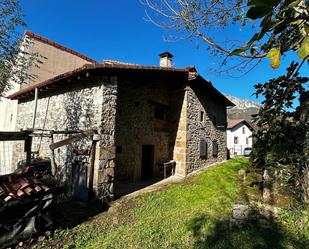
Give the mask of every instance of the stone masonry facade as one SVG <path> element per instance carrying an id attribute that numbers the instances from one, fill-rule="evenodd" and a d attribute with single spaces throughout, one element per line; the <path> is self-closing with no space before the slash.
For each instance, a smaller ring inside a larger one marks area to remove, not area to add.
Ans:
<path id="1" fill-rule="evenodd" d="M 226 108 L 224 104 L 209 93 L 201 91 L 197 86 L 188 88 L 188 93 L 187 108 L 188 112 L 187 117 L 187 152 L 186 173 L 189 173 L 201 167 L 203 167 L 213 163 L 222 161 L 227 158 L 226 149 Z M 200 152 L 200 148 L 199 144 L 202 138 L 207 144 L 207 155 L 201 159 Z M 216 156 L 213 155 L 213 144 L 215 141 L 218 145 L 218 152 Z"/>
<path id="2" fill-rule="evenodd" d="M 113 194 L 114 182 L 136 182 L 142 180 L 142 149 L 144 145 L 154 147 L 152 177 L 162 177 L 162 163 L 173 159 L 176 163 L 176 174 L 184 176 L 193 171 L 206 166 L 226 159 L 226 107 L 223 101 L 217 98 L 195 84 L 191 84 L 186 77 L 160 77 L 152 74 L 141 77 L 132 74 L 128 76 L 102 76 L 88 79 L 82 83 L 75 82 L 72 87 L 62 88 L 57 95 L 44 95 L 39 98 L 36 124 L 36 128 L 51 130 L 72 130 L 76 129 L 85 130 L 94 129 L 98 131 L 100 140 L 97 144 L 95 161 L 94 182 L 95 190 L 100 191 L 103 185 L 110 181 L 109 190 Z M 91 139 L 85 139 L 77 143 L 56 149 L 56 164 L 60 166 L 62 178 L 69 181 L 72 174 L 72 162 L 75 160 L 73 150 L 77 148 L 89 148 L 91 144 Z M 18 104 L 17 130 L 31 126 L 34 101 L 29 99 Z M 48 146 L 51 142 L 50 138 L 34 139 L 33 151 L 40 147 L 40 155 L 50 157 Z M 202 138 L 207 142 L 207 156 L 202 158 L 200 150 L 200 142 Z M 214 157 L 212 145 L 215 140 L 218 145 L 218 153 Z M 55 142 L 65 138 L 62 136 L 55 137 Z"/>

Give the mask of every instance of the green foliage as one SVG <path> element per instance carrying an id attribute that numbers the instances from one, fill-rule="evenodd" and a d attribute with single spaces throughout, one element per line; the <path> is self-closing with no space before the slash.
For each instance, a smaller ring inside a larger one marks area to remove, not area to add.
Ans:
<path id="1" fill-rule="evenodd" d="M 20 7 L 19 0 L 0 0 L 0 97 L 11 88 L 11 81 L 22 85 L 28 79 L 35 76 L 29 74 L 27 69 L 34 63 L 40 63 L 37 54 L 32 54 L 25 51 L 30 45 L 30 41 L 26 39 L 23 40 L 19 30 L 27 25 L 23 20 L 24 16 Z"/>
<path id="2" fill-rule="evenodd" d="M 191 40 L 195 38 L 207 44 L 210 52 L 215 56 L 224 56 L 221 66 L 226 66 L 228 59 L 232 56 L 237 56 L 243 58 L 239 64 L 228 68 L 245 70 L 252 67 L 252 63 L 256 63 L 251 59 L 262 59 L 274 49 L 278 50 L 275 57 L 270 57 L 272 68 L 278 68 L 280 64 L 280 56 L 289 51 L 295 51 L 299 50 L 298 55 L 302 58 L 306 57 L 307 52 L 306 45 L 308 34 L 309 21 L 308 14 L 308 0 L 227 0 L 216 0 L 206 1 L 194 0 L 190 1 L 174 0 L 140 0 L 144 3 L 157 14 L 152 16 L 147 13 L 150 21 L 163 28 L 168 28 L 175 31 L 179 34 L 180 40 L 186 38 Z M 241 32 L 227 42 L 218 40 L 218 36 L 213 36 L 213 32 L 228 30 L 233 26 Z M 241 40 L 242 35 L 241 31 L 251 29 L 256 33 L 248 40 Z M 222 70 L 224 73 L 230 69 Z M 237 37 L 237 42 L 232 41 Z M 170 37 L 177 37 L 177 35 L 173 35 Z"/>
<path id="3" fill-rule="evenodd" d="M 301 221 L 305 215 L 301 210 L 297 214 L 288 210 L 280 215 L 280 222 L 274 223 L 269 227 L 264 228 L 259 225 L 253 224 L 243 228 L 230 231 L 229 224 L 233 205 L 241 192 L 245 191 L 240 180 L 240 171 L 246 171 L 249 167 L 248 160 L 243 158 L 228 161 L 196 176 L 188 178 L 184 182 L 172 184 L 163 189 L 134 198 L 124 200 L 110 211 L 96 216 L 92 219 L 72 229 L 57 231 L 52 239 L 39 248 L 152 248 L 223 248 L 289 248 L 287 247 L 303 249 L 306 242 L 309 238 L 304 232 L 306 228 L 305 224 L 298 226 L 301 222 L 293 222 L 296 218 Z"/>
<path id="4" fill-rule="evenodd" d="M 293 169 L 292 172 L 295 186 L 299 186 L 296 189 L 300 190 L 302 178 L 307 168 L 309 162 L 308 151 L 308 131 L 309 129 L 308 114 L 303 110 L 307 108 L 300 104 L 294 109 L 298 97 L 309 95 L 305 90 L 305 86 L 309 78 L 298 76 L 299 65 L 293 62 L 287 70 L 287 74 L 271 80 L 263 84 L 255 84 L 256 96 L 262 95 L 264 97 L 263 106 L 256 117 L 256 123 L 259 128 L 256 135 L 256 142 L 254 147 L 254 151 L 252 155 L 252 159 L 256 166 L 261 167 L 291 165 Z"/>
<path id="5" fill-rule="evenodd" d="M 288 51 L 295 50 L 300 47 L 298 52 L 298 56 L 303 59 L 308 55 L 308 33 L 305 28 L 308 27 L 308 1 L 295 0 L 282 1 L 278 0 L 274 1 L 258 0 L 250 0 L 248 3 L 249 9 L 247 12 L 247 17 L 254 20 L 261 19 L 260 28 L 259 32 L 252 36 L 246 47 L 248 51 L 252 47 L 256 46 L 257 42 L 262 42 L 261 48 L 261 52 L 267 52 L 267 57 L 271 59 L 271 66 L 274 68 L 278 68 L 280 64 L 280 54 L 283 54 Z M 271 56 L 268 54 L 273 54 L 275 50 L 275 55 Z M 268 38 L 265 38 L 266 34 Z M 239 51 L 240 53 L 244 51 Z"/>

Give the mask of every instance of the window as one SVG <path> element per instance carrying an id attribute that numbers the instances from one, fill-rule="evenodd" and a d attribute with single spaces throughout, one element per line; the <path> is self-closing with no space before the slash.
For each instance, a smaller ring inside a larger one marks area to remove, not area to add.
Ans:
<path id="1" fill-rule="evenodd" d="M 239 140 L 238 141 L 238 137 L 235 136 L 234 139 L 234 144 L 238 144 Z"/>
<path id="2" fill-rule="evenodd" d="M 200 121 L 203 122 L 204 120 L 204 112 L 202 110 L 200 113 Z"/>
<path id="3" fill-rule="evenodd" d="M 242 127 L 242 133 L 245 134 L 245 127 Z"/>
<path id="4" fill-rule="evenodd" d="M 216 140 L 214 140 L 212 146 L 213 144 L 213 148 L 212 153 L 213 151 L 212 155 L 213 153 L 213 157 L 217 157 L 218 155 L 218 144 Z"/>
<path id="5" fill-rule="evenodd" d="M 154 115 L 155 119 L 164 120 L 166 119 L 166 110 L 163 106 L 157 105 L 155 106 Z"/>
<path id="6" fill-rule="evenodd" d="M 200 142 L 200 158 L 205 159 L 207 159 L 207 155 L 208 153 L 207 154 L 208 147 L 207 143 L 205 139 L 201 139 Z"/>
<path id="7" fill-rule="evenodd" d="M 246 143 L 248 146 L 249 142 L 249 138 L 246 138 Z"/>

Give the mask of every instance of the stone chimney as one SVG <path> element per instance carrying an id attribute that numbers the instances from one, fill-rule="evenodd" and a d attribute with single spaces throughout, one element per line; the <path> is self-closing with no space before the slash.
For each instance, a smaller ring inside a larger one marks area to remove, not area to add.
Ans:
<path id="1" fill-rule="evenodd" d="M 168 52 L 164 52 L 164 53 L 159 54 L 160 58 L 160 67 L 173 67 L 173 59 L 172 61 L 173 56 L 172 54 Z"/>

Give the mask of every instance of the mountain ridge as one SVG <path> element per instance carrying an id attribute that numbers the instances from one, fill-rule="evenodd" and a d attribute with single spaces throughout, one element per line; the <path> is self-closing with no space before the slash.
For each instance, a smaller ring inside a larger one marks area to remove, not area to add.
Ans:
<path id="1" fill-rule="evenodd" d="M 245 119 L 250 122 L 252 123 L 253 121 L 252 115 L 257 114 L 262 106 L 261 104 L 248 100 L 225 94 L 225 95 L 231 102 L 235 104 L 235 106 L 227 110 L 227 114 L 228 120 L 233 119 Z"/>

